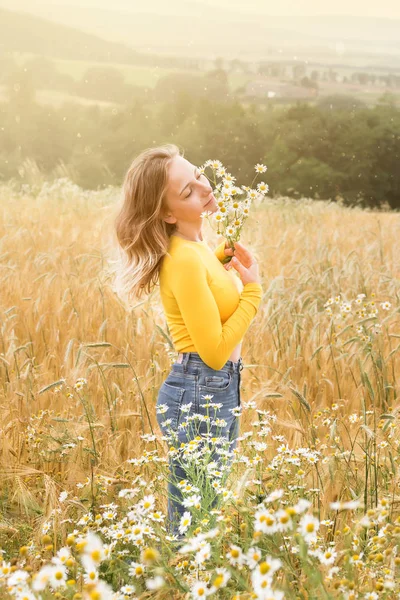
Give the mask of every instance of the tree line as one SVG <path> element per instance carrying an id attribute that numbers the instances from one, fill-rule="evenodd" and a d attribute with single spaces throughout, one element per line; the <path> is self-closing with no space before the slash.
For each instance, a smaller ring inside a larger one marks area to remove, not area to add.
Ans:
<path id="1" fill-rule="evenodd" d="M 184 148 L 186 156 L 199 165 L 209 158 L 219 158 L 238 179 L 238 183 L 250 184 L 254 176 L 254 165 L 260 162 L 269 166 L 264 178 L 270 187 L 269 195 L 303 196 L 326 199 L 341 199 L 346 203 L 374 207 L 387 204 L 394 209 L 400 208 L 400 119 L 399 110 L 389 97 L 370 109 L 348 97 L 324 98 L 314 105 L 298 101 L 290 106 L 280 105 L 261 106 L 254 103 L 243 104 L 234 99 L 216 92 L 223 83 L 216 78 L 210 95 L 203 95 L 182 89 L 159 95 L 159 101 L 137 98 L 126 104 L 107 108 L 70 103 L 58 108 L 40 105 L 16 88 L 8 102 L 0 103 L 0 181 L 21 180 L 21 165 L 26 158 L 33 160 L 40 171 L 50 179 L 59 176 L 60 172 L 67 173 L 74 182 L 87 189 L 96 189 L 108 185 L 119 185 L 132 159 L 145 148 L 171 141 Z"/>

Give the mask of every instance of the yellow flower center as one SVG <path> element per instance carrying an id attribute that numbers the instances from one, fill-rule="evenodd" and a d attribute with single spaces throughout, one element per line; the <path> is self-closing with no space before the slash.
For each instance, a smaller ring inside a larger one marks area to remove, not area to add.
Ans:
<path id="1" fill-rule="evenodd" d="M 271 567 L 271 565 L 270 564 L 266 562 L 262 562 L 259 567 L 260 569 L 261 574 L 263 574 L 263 575 L 269 572 Z"/>

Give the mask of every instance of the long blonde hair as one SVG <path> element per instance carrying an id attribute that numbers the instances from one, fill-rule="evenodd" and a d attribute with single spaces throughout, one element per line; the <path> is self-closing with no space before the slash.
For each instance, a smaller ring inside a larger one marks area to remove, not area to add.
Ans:
<path id="1" fill-rule="evenodd" d="M 126 299 L 140 299 L 143 293 L 149 294 L 154 286 L 158 283 L 162 259 L 167 254 L 170 235 L 176 230 L 176 224 L 168 224 L 162 219 L 168 183 L 168 167 L 172 159 L 177 155 L 184 156 L 177 145 L 171 143 L 144 150 L 134 159 L 126 173 L 123 185 L 123 204 L 114 222 L 116 236 L 118 241 L 120 258 L 115 280 L 115 289 L 120 296 Z"/>

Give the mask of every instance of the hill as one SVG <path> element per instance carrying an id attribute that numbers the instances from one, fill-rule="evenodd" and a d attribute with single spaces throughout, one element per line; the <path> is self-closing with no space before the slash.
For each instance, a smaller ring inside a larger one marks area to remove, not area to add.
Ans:
<path id="1" fill-rule="evenodd" d="M 101 37 L 105 40 L 121 43 L 139 50 L 180 55 L 184 51 L 186 56 L 201 56 L 205 58 L 217 55 L 227 58 L 259 59 L 267 55 L 271 58 L 271 47 L 280 52 L 278 58 L 306 49 L 325 60 L 330 57 L 347 61 L 357 53 L 371 56 L 386 55 L 384 63 L 399 66 L 399 20 L 364 16 L 331 15 L 327 16 L 272 16 L 267 14 L 269 8 L 260 6 L 259 14 L 233 4 L 229 9 L 216 6 L 205 8 L 204 3 L 193 0 L 171 0 L 167 3 L 163 0 L 147 0 L 145 4 L 128 0 L 116 0 L 111 4 L 105 0 L 83 0 L 75 5 L 61 0 L 43 0 L 33 3 L 28 0 L 0 0 L 0 6 L 26 11 Z"/>
<path id="2" fill-rule="evenodd" d="M 26 52 L 58 58 L 97 61 L 128 63 L 136 62 L 141 53 L 123 44 L 104 40 L 93 34 L 84 32 L 74 28 L 23 12 L 9 10 L 0 8 L 0 52 Z"/>

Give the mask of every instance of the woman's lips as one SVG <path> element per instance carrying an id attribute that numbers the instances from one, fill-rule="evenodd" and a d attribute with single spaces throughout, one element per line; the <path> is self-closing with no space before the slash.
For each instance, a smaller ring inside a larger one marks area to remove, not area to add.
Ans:
<path id="1" fill-rule="evenodd" d="M 212 198 L 208 201 L 204 207 L 204 208 L 207 207 L 214 198 L 214 196 L 212 196 Z"/>

